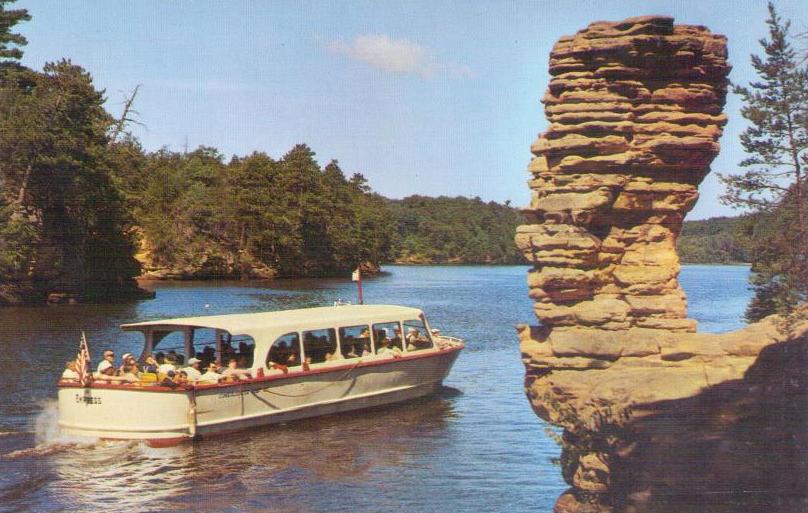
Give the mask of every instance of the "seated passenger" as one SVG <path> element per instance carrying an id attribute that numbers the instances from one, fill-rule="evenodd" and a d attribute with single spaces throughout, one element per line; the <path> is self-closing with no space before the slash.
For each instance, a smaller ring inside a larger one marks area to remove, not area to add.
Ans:
<path id="1" fill-rule="evenodd" d="M 218 371 L 220 366 L 215 362 L 211 362 L 208 367 L 205 373 L 203 374 L 198 382 L 207 384 L 210 383 L 218 383 L 222 376 Z"/>
<path id="2" fill-rule="evenodd" d="M 122 365 L 119 367 L 118 372 L 119 375 L 124 373 L 124 369 L 128 366 L 134 366 L 135 375 L 139 373 L 139 369 L 136 360 L 132 354 L 127 352 L 122 355 Z"/>
<path id="3" fill-rule="evenodd" d="M 97 367 L 96 373 L 109 375 L 108 369 L 112 369 L 112 376 L 115 372 L 114 365 L 114 353 L 111 349 L 106 349 L 103 353 L 103 359 L 99 363 Z"/>
<path id="4" fill-rule="evenodd" d="M 418 349 L 418 343 L 420 340 L 418 329 L 414 328 L 409 328 L 407 335 L 407 344 L 408 342 L 407 349 L 409 351 L 414 351 Z"/>
<path id="5" fill-rule="evenodd" d="M 125 364 L 122 369 L 120 375 L 120 381 L 126 383 L 134 383 L 139 381 L 139 377 L 137 374 L 137 367 L 129 364 Z"/>
<path id="6" fill-rule="evenodd" d="M 177 374 L 174 370 L 169 370 L 166 374 L 165 378 L 160 382 L 160 386 L 172 388 L 176 388 L 178 385 L 175 379 Z"/>
<path id="7" fill-rule="evenodd" d="M 159 370 L 159 365 L 156 359 L 153 355 L 147 355 L 144 362 L 143 371 L 145 373 L 150 373 L 157 374 Z"/>
<path id="8" fill-rule="evenodd" d="M 189 380 L 188 375 L 185 371 L 186 370 L 179 370 L 175 378 L 175 382 L 180 386 L 185 386 L 191 384 Z"/>
<path id="9" fill-rule="evenodd" d="M 335 350 L 333 353 L 329 352 L 326 353 L 325 357 L 326 361 L 337 361 L 342 360 L 345 358 L 339 351 Z"/>
<path id="10" fill-rule="evenodd" d="M 227 378 L 238 380 L 243 379 L 251 379 L 251 375 L 250 371 L 246 369 L 242 369 L 238 368 L 238 360 L 235 358 L 230 358 L 228 362 L 228 366 L 221 374 L 222 377 Z"/>
<path id="11" fill-rule="evenodd" d="M 363 345 L 363 349 L 361 355 L 363 357 L 371 356 L 372 354 L 370 350 L 369 343 L 368 345 L 367 343 Z"/>
<path id="12" fill-rule="evenodd" d="M 170 371 L 177 371 L 176 362 L 176 357 L 174 354 L 170 354 L 165 357 L 164 363 L 159 366 L 159 372 L 167 374 Z"/>
<path id="13" fill-rule="evenodd" d="M 163 365 L 165 362 L 165 353 L 161 352 L 159 352 L 155 354 L 155 358 L 158 364 L 159 365 Z"/>
<path id="14" fill-rule="evenodd" d="M 63 372 L 61 376 L 61 380 L 72 381 L 78 381 L 79 377 L 76 366 L 76 360 L 71 360 L 66 362 L 65 370 Z"/>
<path id="15" fill-rule="evenodd" d="M 358 357 L 356 344 L 352 344 L 350 349 L 348 353 L 346 354 L 346 358 L 354 358 Z"/>
<path id="16" fill-rule="evenodd" d="M 181 372 L 185 373 L 189 382 L 192 383 L 199 381 L 202 376 L 200 369 L 201 360 L 194 358 L 190 358 L 188 361 L 188 367 L 183 368 Z"/>
<path id="17" fill-rule="evenodd" d="M 397 347 L 391 346 L 391 342 L 388 338 L 384 338 L 381 342 L 381 347 L 377 350 L 377 354 L 381 356 L 390 357 L 401 357 L 401 351 Z"/>

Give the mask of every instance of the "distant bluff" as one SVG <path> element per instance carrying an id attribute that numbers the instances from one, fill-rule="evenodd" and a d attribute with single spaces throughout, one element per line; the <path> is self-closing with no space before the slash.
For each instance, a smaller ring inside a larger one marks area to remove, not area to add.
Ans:
<path id="1" fill-rule="evenodd" d="M 697 511 L 754 510 L 754 505 L 779 504 L 784 511 L 803 502 L 776 503 L 784 489 L 808 490 L 808 479 L 795 461 L 805 460 L 808 432 L 804 414 L 773 416 L 766 411 L 786 412 L 806 401 L 804 365 L 808 360 L 806 326 L 772 318 L 737 332 L 719 335 L 696 333 L 696 321 L 687 318 L 686 297 L 678 282 L 680 266 L 675 246 L 685 216 L 698 199 L 698 188 L 719 150 L 729 72 L 725 37 L 700 26 L 674 25 L 673 17 L 647 16 L 616 22 L 595 22 L 573 36 L 562 37 L 552 49 L 549 68 L 552 78 L 543 100 L 550 126 L 531 147 L 532 203 L 524 210 L 529 222 L 517 230 L 516 245 L 533 266 L 528 276 L 529 291 L 540 326 L 518 328 L 526 374 L 526 392 L 537 415 L 563 428 L 561 467 L 570 490 L 558 499 L 556 512 L 635 511 Z M 779 431 L 772 458 L 767 456 L 771 429 Z"/>

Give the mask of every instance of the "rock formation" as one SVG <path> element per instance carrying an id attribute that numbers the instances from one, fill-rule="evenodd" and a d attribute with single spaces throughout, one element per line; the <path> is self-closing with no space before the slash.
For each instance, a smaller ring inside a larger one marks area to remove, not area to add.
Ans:
<path id="1" fill-rule="evenodd" d="M 757 405 L 748 376 L 765 352 L 807 331 L 804 325 L 793 325 L 787 330 L 774 318 L 732 334 L 696 334 L 696 322 L 686 316 L 686 298 L 678 283 L 679 263 L 674 246 L 685 216 L 698 198 L 697 188 L 719 150 L 718 139 L 726 119 L 722 113 L 727 87 L 726 38 L 700 26 L 674 25 L 671 17 L 647 16 L 615 23 L 595 22 L 573 36 L 561 37 L 550 55 L 551 81 L 543 100 L 550 127 L 531 147 L 534 157 L 530 164 L 532 201 L 525 211 L 529 223 L 517 229 L 516 244 L 533 266 L 527 281 L 540 327 L 519 326 L 528 397 L 539 416 L 564 428 L 562 470 L 572 489 L 558 500 L 556 511 L 687 511 L 680 502 L 672 505 L 664 499 L 692 492 L 744 485 L 755 486 L 757 477 L 733 481 L 731 468 L 711 467 L 714 472 L 701 472 L 698 460 L 665 462 L 660 440 L 674 447 L 669 437 L 648 427 L 662 424 L 682 427 L 709 397 L 715 403 L 716 390 L 733 389 L 732 401 Z M 698 447 L 705 451 L 731 438 L 720 433 L 731 421 L 702 413 L 703 424 L 688 427 L 696 445 L 678 444 L 678 449 Z M 778 373 L 771 371 L 758 380 L 767 383 Z"/>
<path id="2" fill-rule="evenodd" d="M 695 332 L 695 321 L 686 318 L 686 301 L 677 281 L 679 264 L 674 245 L 685 215 L 696 202 L 698 185 L 709 171 L 709 165 L 718 152 L 718 139 L 727 118 L 722 114 L 727 85 L 726 39 L 702 27 L 674 26 L 672 17 L 642 17 L 615 23 L 597 22 L 574 36 L 561 38 L 550 55 L 550 85 L 543 100 L 550 127 L 531 147 L 535 156 L 530 165 L 533 202 L 525 211 L 532 224 L 522 226 L 517 232 L 517 246 L 536 267 L 529 277 L 530 295 L 535 301 L 535 313 L 544 326 L 590 326 L 608 330 L 623 330 L 633 327 Z"/>

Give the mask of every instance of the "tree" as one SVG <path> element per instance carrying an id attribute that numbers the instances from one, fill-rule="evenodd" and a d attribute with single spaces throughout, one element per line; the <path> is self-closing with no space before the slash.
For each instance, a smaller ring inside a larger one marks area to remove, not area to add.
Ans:
<path id="1" fill-rule="evenodd" d="M 752 55 L 751 62 L 760 80 L 750 83 L 748 87 L 736 86 L 733 91 L 740 96 L 744 104 L 741 114 L 750 124 L 741 136 L 741 143 L 748 156 L 739 165 L 747 170 L 741 174 L 720 175 L 728 190 L 721 199 L 727 204 L 751 211 L 760 218 L 767 218 L 784 208 L 793 214 L 794 223 L 786 228 L 786 234 L 769 234 L 778 238 L 777 246 L 784 252 L 775 264 L 770 257 L 757 256 L 753 248 L 751 254 L 753 275 L 752 284 L 756 294 L 755 307 L 747 311 L 747 317 L 752 321 L 775 311 L 786 311 L 805 298 L 808 287 L 808 220 L 806 216 L 805 185 L 805 167 L 808 161 L 808 70 L 799 63 L 790 41 L 790 22 L 781 19 L 773 4 L 769 3 L 769 17 L 766 22 L 769 28 L 769 39 L 759 40 L 764 52 L 764 56 Z M 766 297 L 776 293 L 778 298 Z M 768 235 L 758 232 L 762 238 Z"/>
<path id="2" fill-rule="evenodd" d="M 17 0 L 0 0 L 0 66 L 7 66 L 11 63 L 15 63 L 22 58 L 23 53 L 20 47 L 27 44 L 26 38 L 20 34 L 11 32 L 11 29 L 18 23 L 22 21 L 29 21 L 31 18 L 26 9 L 6 10 L 6 5 L 14 2 Z"/>

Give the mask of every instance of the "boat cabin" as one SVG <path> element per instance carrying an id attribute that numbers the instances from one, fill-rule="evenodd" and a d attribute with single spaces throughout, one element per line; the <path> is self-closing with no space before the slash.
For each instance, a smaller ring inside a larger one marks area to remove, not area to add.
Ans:
<path id="1" fill-rule="evenodd" d="M 421 310 L 407 307 L 382 305 L 346 305 L 273 312 L 182 318 L 126 324 L 121 326 L 123 330 L 143 332 L 145 340 L 141 361 L 148 355 L 161 352 L 165 354 L 176 353 L 180 365 L 193 357 L 202 360 L 203 367 L 214 360 L 226 364 L 232 357 L 238 361 L 238 367 L 250 370 L 254 376 L 281 369 L 285 372 L 302 367 L 327 365 L 331 362 L 343 362 L 357 358 L 400 356 L 430 350 L 436 347 L 428 322 Z"/>

